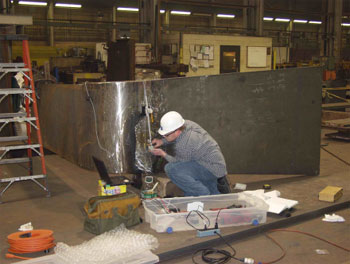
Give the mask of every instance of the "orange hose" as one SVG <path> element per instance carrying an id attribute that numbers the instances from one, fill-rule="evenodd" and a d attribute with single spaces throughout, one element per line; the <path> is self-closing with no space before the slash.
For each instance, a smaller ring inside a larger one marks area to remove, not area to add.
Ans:
<path id="1" fill-rule="evenodd" d="M 54 240 L 53 235 L 53 231 L 49 230 L 34 230 L 30 231 L 26 231 L 13 233 L 7 237 L 10 247 L 7 252 L 22 254 L 23 253 L 30 253 L 42 251 L 47 250 L 51 248 L 55 245 L 53 242 Z M 6 254 L 6 257 L 17 257 L 17 256 L 10 254 Z"/>

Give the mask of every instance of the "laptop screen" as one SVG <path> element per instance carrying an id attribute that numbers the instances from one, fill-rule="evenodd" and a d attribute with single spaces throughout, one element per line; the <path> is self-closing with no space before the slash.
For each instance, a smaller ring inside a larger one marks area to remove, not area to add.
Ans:
<path id="1" fill-rule="evenodd" d="M 110 178 L 105 165 L 103 161 L 100 160 L 93 156 L 92 157 L 92 158 L 94 162 L 100 176 L 101 180 L 103 180 L 106 184 L 111 185 L 112 185 L 112 181 L 111 178 Z"/>

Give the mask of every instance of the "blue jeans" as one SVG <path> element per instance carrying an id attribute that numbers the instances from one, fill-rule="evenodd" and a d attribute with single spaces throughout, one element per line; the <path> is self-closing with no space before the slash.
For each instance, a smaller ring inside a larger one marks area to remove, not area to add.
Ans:
<path id="1" fill-rule="evenodd" d="M 174 184 L 184 191 L 184 196 L 192 196 L 211 195 L 220 194 L 217 188 L 217 177 L 204 167 L 195 161 L 190 161 L 188 162 L 174 162 L 166 164 L 165 171 L 168 176 Z"/>

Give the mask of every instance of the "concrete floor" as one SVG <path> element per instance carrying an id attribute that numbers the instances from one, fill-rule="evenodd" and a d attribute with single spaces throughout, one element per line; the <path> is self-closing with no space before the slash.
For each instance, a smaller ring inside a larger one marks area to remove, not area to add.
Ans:
<path id="1" fill-rule="evenodd" d="M 13 185 L 3 196 L 3 202 L 0 206 L 0 263 L 4 264 L 16 262 L 16 260 L 4 258 L 8 247 L 6 236 L 16 231 L 20 225 L 31 221 L 35 229 L 53 229 L 56 242 L 63 242 L 70 245 L 79 244 L 93 237 L 93 235 L 83 230 L 84 217 L 81 211 L 84 203 L 88 198 L 97 194 L 97 184 L 98 176 L 97 172 L 87 171 L 55 155 L 47 155 L 46 157 L 50 189 L 52 194 L 51 198 L 45 198 L 45 192 L 32 182 L 20 182 Z M 342 203 L 350 200 L 350 186 L 349 181 L 350 167 L 321 149 L 321 170 L 319 176 L 311 177 L 295 175 L 230 175 L 231 182 L 248 183 L 248 189 L 260 189 L 263 183 L 270 183 L 273 189 L 281 191 L 283 197 L 298 200 L 299 204 L 293 216 L 328 207 L 333 204 L 318 201 L 317 193 L 328 185 L 343 186 L 345 195 L 336 203 Z M 277 263 L 350 263 L 350 257 L 349 253 L 317 240 L 299 234 L 279 232 L 271 235 L 287 249 L 286 257 Z M 350 249 L 350 215 L 349 208 L 335 212 L 346 219 L 346 223 L 328 223 L 322 222 L 320 217 L 288 227 L 289 228 L 309 232 Z M 281 255 L 280 249 L 263 235 L 239 239 L 231 243 L 237 251 L 237 257 L 251 257 L 259 261 L 270 261 Z M 195 231 L 179 232 L 171 234 L 160 234 L 151 229 L 149 224 L 143 223 L 133 228 L 134 230 L 155 235 L 160 242 L 160 246 L 155 253 L 159 254 L 195 244 L 212 239 L 213 238 L 195 238 Z M 328 144 L 327 149 L 350 163 L 350 144 L 344 142 L 329 140 L 322 136 L 322 144 Z M 18 176 L 22 169 L 15 165 L 1 167 L 1 178 Z M 246 226 L 223 228 L 221 231 L 223 235 L 229 235 L 250 228 Z M 165 263 L 191 263 L 191 256 L 184 256 L 174 260 L 170 260 Z M 280 216 L 268 217 L 267 224 L 283 220 Z M 315 249 L 328 249 L 329 255 L 319 255 L 315 253 Z"/>

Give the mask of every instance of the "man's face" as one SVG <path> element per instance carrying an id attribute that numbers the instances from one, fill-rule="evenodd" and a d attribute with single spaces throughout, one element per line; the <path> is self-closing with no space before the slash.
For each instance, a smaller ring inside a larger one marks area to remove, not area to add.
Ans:
<path id="1" fill-rule="evenodd" d="M 176 138 L 180 135 L 181 131 L 180 130 L 176 130 L 163 136 L 168 142 L 172 142 L 172 141 L 176 140 Z"/>

